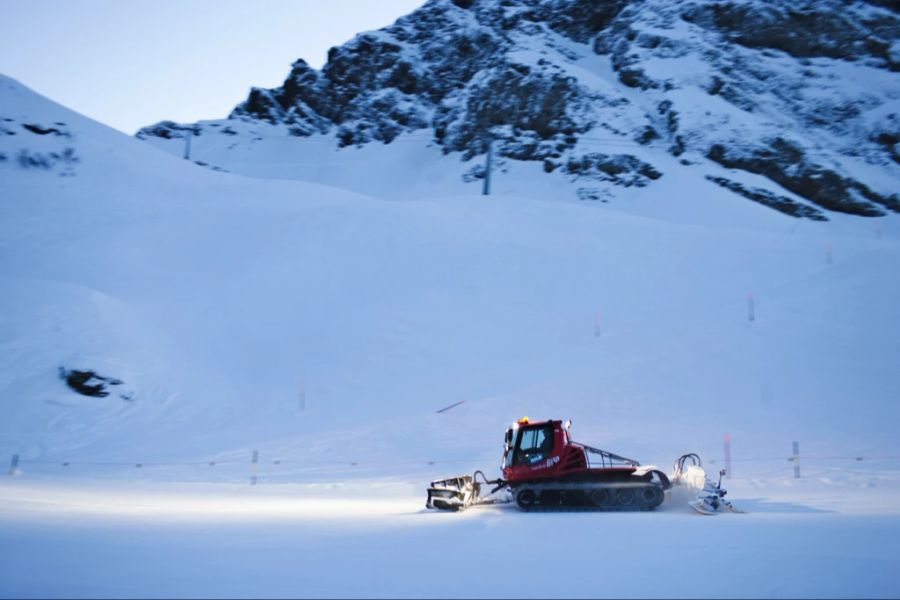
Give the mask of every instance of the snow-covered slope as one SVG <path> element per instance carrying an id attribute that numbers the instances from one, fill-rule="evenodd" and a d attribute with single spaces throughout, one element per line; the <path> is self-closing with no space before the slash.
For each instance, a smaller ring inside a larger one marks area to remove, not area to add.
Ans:
<path id="1" fill-rule="evenodd" d="M 168 156 L 68 111 L 5 79 L 2 88 L 6 135 L 0 149 L 6 156 L 51 156 L 46 167 L 10 159 L 1 164 L 4 196 L 0 234 L 3 297 L 2 452 L 33 458 L 123 457 L 124 462 L 245 452 L 250 449 L 340 461 L 462 459 L 494 463 L 501 425 L 518 414 L 576 418 L 585 437 L 660 463 L 693 446 L 716 451 L 722 433 L 731 432 L 748 451 L 767 454 L 798 437 L 822 450 L 884 453 L 897 449 L 894 433 L 899 289 L 892 276 L 899 246 L 891 220 L 878 230 L 790 220 L 749 203 L 728 204 L 735 226 L 715 228 L 626 215 L 590 204 L 472 195 L 413 202 L 379 200 L 310 183 L 251 179 L 211 171 Z M 58 379 L 58 367 L 89 369 L 124 380 L 122 392 L 98 399 L 76 395 Z M 672 203 L 697 194 L 696 180 L 685 179 Z M 461 400 L 467 403 L 439 416 L 434 410 Z M 752 294 L 755 321 L 748 321 L 748 294 Z M 33 128 L 57 128 L 61 133 L 35 134 Z"/>
<path id="2" fill-rule="evenodd" d="M 0 412 L 0 456 L 18 455 L 18 477 L 0 477 L 0 547 L 11 549 L 0 566 L 0 596 L 627 596 L 896 596 L 897 443 L 900 289 L 894 276 L 900 252 L 896 220 L 836 215 L 830 222 L 798 221 L 754 204 L 707 196 L 709 182 L 689 171 L 667 173 L 672 187 L 640 217 L 596 203 L 559 203 L 540 168 L 520 171 L 529 194 L 484 197 L 448 184 L 446 197 L 377 199 L 321 184 L 223 174 L 173 157 L 62 108 L 4 77 L 0 80 Z M 672 507 L 650 514 L 526 515 L 500 507 L 458 515 L 424 514 L 422 490 L 431 477 L 483 469 L 494 476 L 504 427 L 520 415 L 574 419 L 574 438 L 665 466 L 680 452 L 697 451 L 719 466 L 722 434 L 730 433 L 735 463 L 730 495 L 752 514 L 706 518 Z M 104 397 L 79 396 L 59 378 L 59 368 L 94 371 L 123 381 Z M 560 542 L 526 581 L 501 566 L 536 540 Z M 361 173 L 333 172 L 348 187 L 381 186 L 393 174 L 376 161 Z M 801 441 L 804 478 L 794 481 L 785 457 L 793 440 Z M 428 157 L 417 151 L 393 157 L 410 169 Z"/>
<path id="3" fill-rule="evenodd" d="M 256 176 L 320 181 L 382 196 L 414 198 L 443 196 L 449 187 L 471 190 L 480 186 L 488 140 L 493 138 L 496 163 L 495 194 L 609 202 L 618 209 L 658 215 L 666 198 L 677 197 L 675 214 L 718 214 L 716 208 L 673 190 L 683 189 L 685 179 L 705 181 L 690 184 L 700 195 L 731 203 L 750 201 L 798 218 L 825 220 L 842 213 L 875 216 L 900 212 L 898 156 L 900 81 L 897 76 L 900 19 L 890 3 L 834 0 L 798 3 L 787 0 L 670 2 L 666 0 L 597 2 L 586 0 L 433 0 L 385 29 L 363 33 L 332 51 L 321 72 L 298 59 L 281 88 L 253 90 L 228 118 L 185 125 L 166 122 L 141 129 L 138 137 L 180 156 L 190 129 L 192 158 L 215 167 Z M 368 177 L 373 162 L 386 177 Z"/>

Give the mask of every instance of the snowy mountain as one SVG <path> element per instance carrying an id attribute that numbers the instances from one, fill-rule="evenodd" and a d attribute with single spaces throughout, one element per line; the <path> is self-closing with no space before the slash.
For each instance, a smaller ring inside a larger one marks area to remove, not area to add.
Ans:
<path id="1" fill-rule="evenodd" d="M 515 139 L 495 145 L 508 171 L 497 178 L 497 195 L 486 198 L 460 177 L 471 167 L 457 151 L 407 132 L 386 146 L 378 142 L 337 149 L 335 123 L 316 136 L 287 135 L 288 125 L 244 117 L 197 125 L 191 152 L 204 166 L 179 158 L 185 140 L 157 138 L 175 157 L 77 114 L 0 76 L 0 457 L 10 457 L 10 475 L 0 476 L 0 547 L 11 549 L 0 565 L 0 596 L 170 597 L 697 596 L 896 596 L 898 591 L 897 424 L 900 222 L 893 214 L 876 220 L 829 211 L 775 185 L 766 175 L 725 168 L 689 147 L 678 157 L 661 140 L 620 151 L 661 174 L 641 188 L 616 171 L 620 184 L 543 169 L 543 161 L 510 159 Z M 729 495 L 750 514 L 705 517 L 672 505 L 651 513 L 525 514 L 505 505 L 446 515 L 424 512 L 424 487 L 432 478 L 482 469 L 496 476 L 505 426 L 524 413 L 534 418 L 572 418 L 574 439 L 667 467 L 681 452 L 699 451 L 713 472 L 722 464 L 722 435 L 731 435 L 734 463 Z M 775 194 L 830 220 L 793 219 L 730 192 L 706 176 L 727 178 L 770 200 Z M 535 541 L 559 540 L 559 550 L 540 556 L 541 568 L 523 579 L 497 564 Z M 839 159 L 876 182 L 895 177 L 865 156 Z M 560 192 L 587 188 L 610 203 L 560 202 Z M 801 443 L 803 478 L 793 479 L 794 462 L 784 459 L 796 439 Z M 594 51 L 550 28 L 562 48 Z M 620 110 L 630 115 L 644 92 L 636 93 Z M 236 170 L 238 162 L 258 178 L 204 168 Z M 305 174 L 337 186 L 293 180 Z M 583 149 L 588 130 L 568 152 Z"/>
<path id="2" fill-rule="evenodd" d="M 622 0 L 430 0 L 416 11 L 381 30 L 364 33 L 331 51 L 321 72 L 299 59 L 279 89 L 254 88 L 226 119 L 186 125 L 166 122 L 142 129 L 137 136 L 180 156 L 190 129 L 193 158 L 215 167 L 256 176 L 312 180 L 391 197 L 436 196 L 451 186 L 463 193 L 484 177 L 484 156 L 491 139 L 499 164 L 494 193 L 532 194 L 533 170 L 547 173 L 536 195 L 610 202 L 624 210 L 652 211 L 683 177 L 706 179 L 703 195 L 746 199 L 791 216 L 823 221 L 840 212 L 871 217 L 899 212 L 900 78 L 900 20 L 894 3 L 833 0 L 801 2 Z M 352 181 L 342 174 L 378 161 L 388 182 Z M 419 156 L 415 169 L 406 170 L 408 157 Z"/>

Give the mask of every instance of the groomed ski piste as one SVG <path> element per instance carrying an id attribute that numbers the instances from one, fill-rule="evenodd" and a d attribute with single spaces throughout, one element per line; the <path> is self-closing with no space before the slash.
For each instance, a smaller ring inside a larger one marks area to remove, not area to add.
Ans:
<path id="1" fill-rule="evenodd" d="M 538 168 L 512 163 L 494 179 L 494 195 L 481 197 L 479 183 L 417 198 L 377 197 L 301 181 L 258 179 L 205 169 L 97 124 L 2 77 L 0 88 L 0 169 L 0 457 L 20 457 L 12 475 L 0 475 L 0 597 L 895 597 L 900 595 L 900 403 L 900 282 L 900 221 L 831 215 L 828 223 L 801 222 L 729 194 L 703 177 L 724 170 L 710 163 L 669 173 L 652 189 L 628 189 L 611 206 L 558 199 Z M 697 451 L 713 472 L 723 466 L 723 435 L 731 436 L 732 470 L 728 498 L 748 513 L 702 516 L 679 501 L 636 513 L 521 513 L 511 504 L 443 514 L 424 510 L 425 488 L 432 479 L 480 470 L 497 476 L 505 427 L 520 416 L 571 419 L 574 439 L 669 469 L 675 456 Z M 410 187 L 427 185 L 429 172 L 464 173 L 459 157 L 400 143 L 379 149 L 399 161 L 432 159 L 430 170 L 409 168 Z M 59 378 L 59 368 L 92 370 L 123 381 L 104 398 L 78 395 Z M 353 178 L 379 180 L 378 165 L 359 160 Z M 800 443 L 800 463 L 789 461 L 794 440 Z"/>

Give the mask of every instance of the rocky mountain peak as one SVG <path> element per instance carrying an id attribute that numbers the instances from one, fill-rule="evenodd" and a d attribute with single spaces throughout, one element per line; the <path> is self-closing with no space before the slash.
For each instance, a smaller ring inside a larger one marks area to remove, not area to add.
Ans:
<path id="1" fill-rule="evenodd" d="M 230 124 L 258 122 L 281 126 L 292 136 L 332 135 L 340 147 L 390 142 L 409 132 L 427 132 L 445 153 L 459 153 L 465 161 L 484 153 L 491 141 L 499 160 L 540 162 L 546 172 L 564 175 L 574 181 L 593 180 L 605 186 L 649 185 L 665 175 L 643 149 L 660 150 L 677 157 L 687 153 L 726 168 L 764 176 L 777 192 L 786 191 L 782 203 L 808 203 L 810 209 L 876 216 L 900 208 L 896 192 L 899 132 L 900 19 L 895 1 L 821 0 L 814 2 L 731 0 L 676 3 L 660 0 L 429 0 L 421 8 L 380 30 L 363 33 L 329 52 L 325 66 L 317 71 L 301 59 L 295 62 L 281 87 L 270 89 L 254 88 L 226 119 Z M 182 125 L 163 123 L 140 130 L 137 137 L 178 137 Z M 213 129 L 194 126 L 195 136 Z"/>

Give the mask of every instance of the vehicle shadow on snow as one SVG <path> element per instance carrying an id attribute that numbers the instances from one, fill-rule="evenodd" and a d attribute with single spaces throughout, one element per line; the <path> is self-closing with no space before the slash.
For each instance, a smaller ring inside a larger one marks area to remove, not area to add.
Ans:
<path id="1" fill-rule="evenodd" d="M 748 513 L 762 513 L 766 514 L 787 513 L 805 513 L 809 514 L 818 513 L 832 513 L 836 511 L 814 507 L 808 505 L 791 502 L 775 500 L 768 498 L 747 498 L 743 497 L 733 498 L 728 498 L 736 508 Z M 696 499 L 696 493 L 690 490 L 674 489 L 667 496 L 666 501 L 656 510 L 664 512 L 681 512 L 697 514 L 689 505 L 689 501 Z"/>
<path id="2" fill-rule="evenodd" d="M 767 498 L 741 498 L 733 501 L 736 508 L 746 513 L 773 514 L 781 513 L 808 514 L 822 514 L 833 513 L 837 511 L 791 502 L 774 500 Z M 403 515 L 442 514 L 460 514 L 464 513 L 501 511 L 522 512 L 511 502 L 469 507 L 465 510 L 458 513 L 425 508 L 416 511 L 399 513 Z M 698 513 L 688 505 L 688 501 L 694 499 L 693 495 L 684 499 L 679 497 L 669 498 L 661 505 L 652 512 L 681 513 L 694 515 Z M 588 511 L 596 514 L 646 514 L 645 511 Z M 545 514 L 564 514 L 568 512 L 563 510 L 558 512 L 550 511 Z"/>
<path id="3" fill-rule="evenodd" d="M 734 500 L 734 504 L 745 511 L 751 513 L 833 513 L 837 511 L 791 502 L 781 501 L 764 498 L 742 498 L 738 500 Z"/>

